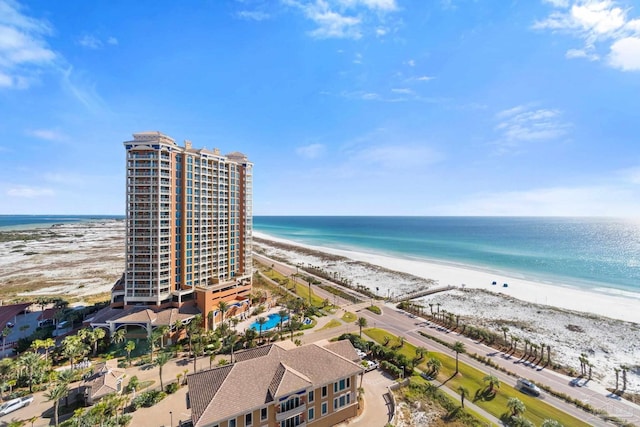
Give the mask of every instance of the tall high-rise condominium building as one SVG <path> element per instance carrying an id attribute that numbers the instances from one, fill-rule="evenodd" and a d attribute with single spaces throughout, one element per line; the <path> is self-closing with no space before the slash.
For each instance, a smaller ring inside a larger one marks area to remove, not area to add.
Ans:
<path id="1" fill-rule="evenodd" d="M 126 266 L 123 278 L 112 292 L 112 305 L 119 306 L 144 305 L 159 307 L 178 307 L 188 302 L 201 308 L 206 316 L 216 300 L 232 298 L 243 300 L 250 290 L 252 266 L 252 165 L 245 155 L 236 152 L 221 156 L 218 149 L 195 149 L 188 140 L 183 147 L 177 145 L 173 139 L 159 132 L 142 132 L 133 134 L 133 140 L 124 142 L 126 153 Z"/>

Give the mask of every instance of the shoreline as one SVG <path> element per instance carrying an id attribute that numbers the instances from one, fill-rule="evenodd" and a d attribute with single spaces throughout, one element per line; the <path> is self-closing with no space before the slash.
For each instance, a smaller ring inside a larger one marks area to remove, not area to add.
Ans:
<path id="1" fill-rule="evenodd" d="M 637 356 L 640 352 L 640 315 L 636 313 L 637 300 L 577 290 L 570 287 L 555 286 L 468 269 L 349 251 L 306 245 L 283 239 L 275 238 L 259 232 L 254 234 L 254 251 L 278 261 L 294 266 L 301 263 L 321 268 L 327 273 L 351 280 L 353 285 L 363 285 L 385 297 L 392 290 L 402 293 L 455 283 L 456 288 L 415 299 L 424 306 L 435 306 L 460 316 L 463 323 L 487 329 L 501 336 L 503 327 L 507 327 L 509 335 L 520 339 L 520 350 L 525 340 L 550 345 L 552 349 L 552 358 L 555 362 L 579 372 L 579 358 L 585 354 L 594 367 L 594 379 L 609 387 L 615 387 L 615 369 L 629 365 L 627 392 L 640 393 L 640 371 Z M 502 287 L 503 280 L 510 284 L 506 289 Z M 495 279 L 500 285 L 490 285 Z"/>
<path id="2" fill-rule="evenodd" d="M 619 320 L 640 324 L 640 313 L 637 309 L 640 303 L 640 295 L 626 291 L 621 295 L 614 289 L 607 293 L 608 288 L 592 288 L 588 290 L 575 287 L 569 284 L 548 283 L 522 277 L 517 277 L 510 272 L 500 272 L 489 269 L 483 270 L 466 265 L 460 265 L 393 257 L 386 255 L 310 245 L 289 240 L 254 231 L 254 236 L 260 239 L 334 255 L 382 267 L 389 270 L 412 275 L 425 280 L 435 280 L 439 286 L 452 285 L 458 287 L 482 289 L 528 302 L 589 314 L 593 314 Z M 399 291 L 392 285 L 377 285 L 382 295 Z M 366 283 L 361 283 L 371 289 L 376 290 Z M 498 285 L 490 285 L 495 280 Z M 503 283 L 507 283 L 508 287 L 502 287 Z"/>

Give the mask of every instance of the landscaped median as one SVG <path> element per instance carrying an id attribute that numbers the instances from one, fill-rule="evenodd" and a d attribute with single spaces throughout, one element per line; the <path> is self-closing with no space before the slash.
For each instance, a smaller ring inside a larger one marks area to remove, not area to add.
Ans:
<path id="1" fill-rule="evenodd" d="M 537 425 L 548 419 L 556 420 L 565 426 L 587 427 L 589 425 L 554 407 L 537 398 L 525 394 L 507 384 L 500 384 L 491 391 L 486 380 L 490 373 L 483 372 L 464 363 L 459 361 L 459 374 L 455 374 L 456 360 L 452 350 L 452 355 L 430 352 L 426 356 L 418 360 L 415 346 L 405 342 L 387 331 L 375 328 L 369 328 L 362 332 L 379 344 L 392 348 L 396 347 L 396 351 L 417 363 L 415 367 L 426 372 L 430 371 L 427 362 L 431 357 L 437 359 L 441 365 L 436 376 L 437 380 L 443 383 L 448 388 L 457 392 L 462 387 L 469 392 L 468 400 L 498 418 L 510 413 L 507 404 L 510 397 L 516 397 L 526 406 L 524 417 Z"/>

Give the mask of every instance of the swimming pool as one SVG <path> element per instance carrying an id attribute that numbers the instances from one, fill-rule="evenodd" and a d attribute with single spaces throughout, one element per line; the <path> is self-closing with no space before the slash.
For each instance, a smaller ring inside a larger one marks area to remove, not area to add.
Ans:
<path id="1" fill-rule="evenodd" d="M 266 331 L 274 328 L 279 326 L 280 320 L 280 314 L 274 313 L 267 316 L 267 322 L 262 325 L 262 331 Z M 250 325 L 250 329 L 253 329 L 260 332 L 260 326 L 256 321 Z M 288 321 L 288 315 L 282 318 L 283 322 Z"/>

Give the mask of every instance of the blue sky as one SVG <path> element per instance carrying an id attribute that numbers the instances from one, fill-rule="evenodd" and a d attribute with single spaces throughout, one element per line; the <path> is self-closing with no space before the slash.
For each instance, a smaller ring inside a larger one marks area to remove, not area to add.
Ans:
<path id="1" fill-rule="evenodd" d="M 531 0 L 524 1 L 324 0 L 99 1 L 84 2 L 0 0 L 0 214 L 124 214 L 124 141 L 137 131 L 158 130 L 180 141 L 191 139 L 195 146 L 245 152 L 255 164 L 254 209 L 255 215 L 584 215 L 640 216 L 640 5 L 637 1 Z"/>

